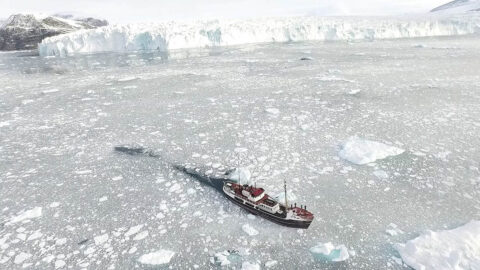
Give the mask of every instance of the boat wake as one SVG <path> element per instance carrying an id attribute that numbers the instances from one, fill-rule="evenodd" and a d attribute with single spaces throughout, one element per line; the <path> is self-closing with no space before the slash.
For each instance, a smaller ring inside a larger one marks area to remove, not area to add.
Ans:
<path id="1" fill-rule="evenodd" d="M 178 164 L 166 161 L 164 159 L 159 153 L 152 149 L 146 148 L 140 145 L 121 145 L 113 147 L 116 152 L 123 153 L 132 156 L 142 156 L 161 159 L 168 163 L 168 165 L 173 167 L 174 169 L 183 173 L 193 178 L 202 183 L 210 186 L 223 193 L 222 190 L 224 182 L 225 181 L 230 179 L 226 176 L 228 175 L 218 177 L 214 176 L 208 175 L 200 168 L 187 165 Z"/>
<path id="2" fill-rule="evenodd" d="M 182 165 L 173 165 L 173 166 L 176 170 L 180 171 L 204 184 L 208 185 L 214 188 L 223 194 L 224 194 L 222 191 L 225 180 L 226 181 L 230 179 L 225 176 L 226 177 L 216 177 L 210 176 L 202 172 L 203 171 L 199 168 Z"/>

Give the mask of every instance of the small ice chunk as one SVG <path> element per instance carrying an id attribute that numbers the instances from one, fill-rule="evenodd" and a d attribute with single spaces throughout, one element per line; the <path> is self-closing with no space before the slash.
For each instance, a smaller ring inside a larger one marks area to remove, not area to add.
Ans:
<path id="1" fill-rule="evenodd" d="M 264 112 L 266 112 L 273 115 L 278 115 L 280 112 L 280 110 L 276 108 L 268 108 L 264 110 L 266 111 Z"/>
<path id="2" fill-rule="evenodd" d="M 106 196 L 102 196 L 104 197 L 99 198 L 99 202 L 103 202 L 108 200 L 108 197 Z"/>
<path id="3" fill-rule="evenodd" d="M 423 269 L 427 270 L 432 269 L 438 270 L 457 269 L 478 269 L 480 261 L 480 221 L 472 221 L 464 225 L 451 230 L 433 231 L 429 231 L 412 240 L 407 241 L 405 244 L 396 244 L 395 248 L 399 253 L 402 259 L 406 264 L 415 269 Z"/>
<path id="4" fill-rule="evenodd" d="M 349 91 L 348 94 L 351 95 L 356 95 L 361 92 L 361 89 L 353 89 Z"/>
<path id="5" fill-rule="evenodd" d="M 175 252 L 168 250 L 160 249 L 160 250 L 150 253 L 142 255 L 138 260 L 139 262 L 143 264 L 154 265 L 168 264 L 172 258 L 175 254 Z"/>
<path id="6" fill-rule="evenodd" d="M 377 142 L 359 138 L 357 137 L 351 137 L 343 144 L 339 153 L 340 157 L 355 164 L 361 165 L 373 162 L 377 160 L 386 158 L 391 156 L 395 156 L 403 153 L 405 149 L 402 149 L 392 146 Z"/>
<path id="7" fill-rule="evenodd" d="M 27 241 L 29 241 L 37 239 L 41 237 L 42 236 L 44 235 L 39 231 L 36 231 L 28 237 Z"/>
<path id="8" fill-rule="evenodd" d="M 128 251 L 129 254 L 132 254 L 136 252 L 137 250 L 138 249 L 134 246 L 135 247 L 130 248 Z"/>
<path id="9" fill-rule="evenodd" d="M 242 227 L 242 230 L 249 235 L 252 236 L 258 235 L 259 233 L 255 228 L 248 224 L 244 224 Z"/>
<path id="10" fill-rule="evenodd" d="M 59 92 L 59 89 L 48 89 L 43 91 L 42 90 L 42 94 L 47 94 L 52 93 Z"/>
<path id="11" fill-rule="evenodd" d="M 147 231 L 143 231 L 141 232 L 136 235 L 135 236 L 133 239 L 133 240 L 137 241 L 141 240 L 145 238 L 149 235 L 149 232 Z"/>
<path id="12" fill-rule="evenodd" d="M 129 230 L 124 234 L 127 238 L 128 237 L 130 236 L 138 233 L 144 225 L 142 224 L 135 226 L 129 228 Z"/>
<path id="13" fill-rule="evenodd" d="M 80 171 L 75 171 L 76 174 L 81 175 L 89 174 L 93 171 L 91 170 L 78 170 Z"/>
<path id="14" fill-rule="evenodd" d="M 20 214 L 11 218 L 9 222 L 10 223 L 15 223 L 31 219 L 40 217 L 42 214 L 42 207 L 35 207 L 35 208 L 28 210 L 27 210 Z"/>
<path id="15" fill-rule="evenodd" d="M 210 262 L 213 264 L 221 266 L 229 265 L 231 262 L 229 259 L 230 254 L 231 256 L 231 252 L 226 250 L 224 251 L 215 253 L 215 255 L 214 256 L 210 258 Z"/>
<path id="16" fill-rule="evenodd" d="M 386 172 L 382 170 L 377 170 L 372 173 L 377 177 L 381 179 L 387 179 L 388 177 L 388 176 L 387 172 Z"/>
<path id="17" fill-rule="evenodd" d="M 138 77 L 130 76 L 128 77 L 121 78 L 116 81 L 120 82 L 127 82 L 139 79 Z"/>
<path id="18" fill-rule="evenodd" d="M 57 260 L 56 262 L 55 260 L 55 269 L 63 268 L 66 264 L 65 261 L 61 260 Z"/>
<path id="19" fill-rule="evenodd" d="M 85 255 L 87 255 L 91 254 L 95 252 L 95 248 L 91 247 L 88 247 L 84 252 Z"/>
<path id="20" fill-rule="evenodd" d="M 310 252 L 311 252 L 315 259 L 319 260 L 335 262 L 346 261 L 349 257 L 348 249 L 343 245 L 334 246 L 331 242 L 327 242 L 329 243 L 320 243 L 316 246 L 310 248 Z"/>
<path id="21" fill-rule="evenodd" d="M 108 239 L 109 238 L 108 233 L 107 233 L 97 236 L 94 237 L 94 241 L 96 245 L 100 245 L 106 242 Z"/>
<path id="22" fill-rule="evenodd" d="M 170 187 L 169 190 L 170 193 L 179 191 L 181 190 L 181 186 L 177 183 L 176 183 Z"/>
<path id="23" fill-rule="evenodd" d="M 59 206 L 61 204 L 58 202 L 53 202 L 48 206 L 51 208 L 55 208 Z"/>
<path id="24" fill-rule="evenodd" d="M 391 236 L 394 236 L 405 233 L 403 231 L 399 229 L 397 225 L 393 223 L 390 223 L 387 227 L 386 231 L 385 232 Z"/>
<path id="25" fill-rule="evenodd" d="M 256 263 L 244 262 L 243 261 L 241 270 L 259 270 L 261 269 L 259 264 Z"/>
<path id="26" fill-rule="evenodd" d="M 23 263 L 23 262 L 31 257 L 32 257 L 32 255 L 28 253 L 23 252 L 19 253 L 19 254 L 15 256 L 14 261 L 15 264 L 19 264 Z"/>
<path id="27" fill-rule="evenodd" d="M 274 267 L 274 266 L 278 264 L 278 261 L 274 260 L 269 260 L 271 261 L 267 261 L 265 264 L 265 267 L 268 268 Z"/>
<path id="28" fill-rule="evenodd" d="M 119 175 L 114 177 L 113 176 L 112 181 L 118 181 L 123 179 L 123 176 L 121 175 Z"/>
<path id="29" fill-rule="evenodd" d="M 243 153 L 248 151 L 248 149 L 246 148 L 240 147 L 238 147 L 234 149 L 234 152 L 237 153 Z"/>
<path id="30" fill-rule="evenodd" d="M 66 244 L 67 240 L 66 238 L 60 238 L 55 241 L 55 245 L 60 245 L 58 246 Z"/>

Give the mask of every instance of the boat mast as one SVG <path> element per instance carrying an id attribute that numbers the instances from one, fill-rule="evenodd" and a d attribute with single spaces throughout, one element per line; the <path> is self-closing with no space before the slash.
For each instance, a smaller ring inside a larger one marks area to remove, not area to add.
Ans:
<path id="1" fill-rule="evenodd" d="M 284 178 L 284 185 L 285 201 L 285 209 L 288 210 L 288 205 L 287 196 L 287 192 L 286 181 Z"/>

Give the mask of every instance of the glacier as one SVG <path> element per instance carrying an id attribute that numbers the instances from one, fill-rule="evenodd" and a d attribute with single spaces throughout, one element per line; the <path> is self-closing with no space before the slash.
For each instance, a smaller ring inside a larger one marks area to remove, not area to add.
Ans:
<path id="1" fill-rule="evenodd" d="M 114 25 L 88 30 L 80 30 L 75 32 L 44 39 L 38 46 L 40 56 L 64 56 L 79 53 L 139 51 L 148 50 L 155 50 L 164 52 L 175 49 L 239 45 L 248 43 L 289 42 L 317 40 L 367 40 L 459 35 L 471 34 L 480 32 L 480 15 L 476 12 L 468 15 L 433 16 L 435 15 L 394 17 L 389 18 L 383 17 L 297 17 L 267 18 L 244 20 L 218 20 L 187 22 L 168 22 L 144 24 Z"/>

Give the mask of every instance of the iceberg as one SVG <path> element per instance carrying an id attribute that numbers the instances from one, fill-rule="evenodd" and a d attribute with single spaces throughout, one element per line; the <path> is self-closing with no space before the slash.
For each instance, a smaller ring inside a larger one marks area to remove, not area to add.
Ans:
<path id="1" fill-rule="evenodd" d="M 250 184 L 251 174 L 251 173 L 248 168 L 244 167 L 240 167 L 242 168 L 235 168 L 230 171 L 227 172 L 227 173 L 229 180 L 233 181 L 239 184 Z"/>
<path id="2" fill-rule="evenodd" d="M 480 221 L 472 221 L 462 226 L 451 230 L 436 231 L 438 232 L 429 231 L 412 240 L 407 241 L 405 244 L 396 244 L 395 248 L 399 253 L 404 262 L 414 269 L 431 270 L 464 269 L 480 269 Z"/>
<path id="3" fill-rule="evenodd" d="M 223 266 L 228 265 L 232 263 L 235 263 L 241 260 L 241 256 L 238 251 L 234 250 L 226 250 L 224 251 L 215 253 L 215 255 L 214 256 L 210 258 L 210 262 L 215 265 Z"/>
<path id="4" fill-rule="evenodd" d="M 386 18 L 380 17 L 290 17 L 251 19 L 247 20 L 216 20 L 189 22 L 168 22 L 144 24 L 110 25 L 94 29 L 82 30 L 43 39 L 38 48 L 40 56 L 63 56 L 78 53 L 139 51 L 144 50 L 155 50 L 165 52 L 176 49 L 239 45 L 250 43 L 281 42 L 290 42 L 316 40 L 367 40 L 472 34 L 480 32 L 480 14 L 438 16 L 432 15 L 415 17 L 411 16 Z"/>
<path id="5" fill-rule="evenodd" d="M 334 246 L 331 242 L 326 242 L 328 243 L 320 243 L 316 246 L 315 246 L 309 249 L 315 259 L 323 261 L 334 262 L 339 262 L 347 260 L 349 257 L 349 253 L 347 248 L 343 245 Z"/>
<path id="6" fill-rule="evenodd" d="M 351 137 L 342 145 L 339 154 L 341 158 L 358 165 L 361 165 L 369 163 L 392 156 L 395 156 L 403 153 L 406 150 L 392 146 L 391 146 L 378 142 L 368 140 L 356 137 Z"/>

